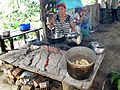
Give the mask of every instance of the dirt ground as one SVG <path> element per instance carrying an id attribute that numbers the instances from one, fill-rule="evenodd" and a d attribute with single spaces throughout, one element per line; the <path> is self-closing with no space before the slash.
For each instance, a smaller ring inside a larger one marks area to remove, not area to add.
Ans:
<path id="1" fill-rule="evenodd" d="M 120 22 L 116 22 L 118 21 L 115 22 L 111 24 L 102 24 L 95 27 L 94 30 L 97 32 L 92 33 L 89 38 L 92 40 L 98 41 L 99 42 L 105 45 L 105 57 L 100 67 L 98 72 L 98 76 L 102 77 L 102 78 L 106 79 L 107 72 L 108 73 L 112 71 L 120 71 Z M 107 84 L 105 90 L 110 90 L 109 88 L 109 84 L 108 86 Z"/>
<path id="2" fill-rule="evenodd" d="M 88 43 L 91 41 L 97 41 L 105 45 L 105 57 L 99 69 L 97 76 L 99 76 L 106 80 L 106 77 L 107 73 L 111 72 L 112 71 L 120 71 L 120 22 L 115 22 L 111 24 L 103 24 L 99 25 L 94 28 L 95 32 L 91 33 L 90 36 L 90 37 L 85 38 L 85 42 Z M 11 84 L 12 85 L 7 84 L 4 79 L 5 79 L 5 75 L 1 72 L 0 73 L 0 90 L 18 90 L 14 88 L 19 88 L 15 86 Z M 110 90 L 109 87 L 109 86 L 107 83 L 104 90 Z"/>
<path id="3" fill-rule="evenodd" d="M 119 68 L 120 70 L 120 22 L 116 22 L 112 24 L 106 24 L 100 25 L 96 27 L 95 28 L 96 32 L 91 34 L 90 38 L 94 40 L 104 44 L 106 49 L 105 52 L 106 54 L 104 59 L 102 63 L 99 71 L 98 74 L 101 75 L 105 76 L 106 74 L 114 70 L 120 71 Z"/>

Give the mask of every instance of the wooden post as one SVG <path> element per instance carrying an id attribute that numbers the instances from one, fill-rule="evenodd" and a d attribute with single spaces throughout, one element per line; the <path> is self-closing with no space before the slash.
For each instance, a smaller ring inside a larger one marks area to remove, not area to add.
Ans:
<path id="1" fill-rule="evenodd" d="M 48 0 L 38 0 L 40 1 L 40 5 L 41 9 L 40 18 L 42 22 L 43 30 L 44 37 L 46 37 L 47 33 L 46 20 L 46 13 L 45 6 Z"/>
<path id="2" fill-rule="evenodd" d="M 0 44 L 1 50 L 2 52 L 6 51 L 5 46 L 4 39 L 0 38 Z"/>
<path id="3" fill-rule="evenodd" d="M 97 16 L 99 16 L 97 14 L 98 8 L 97 4 L 93 4 L 95 5 L 91 5 L 90 8 L 90 20 L 93 27 L 97 25 L 98 25 L 98 20 Z"/>
<path id="4" fill-rule="evenodd" d="M 35 32 L 38 39 L 40 42 L 40 34 L 39 30 Z"/>
<path id="5" fill-rule="evenodd" d="M 14 48 L 13 38 L 9 38 L 10 42 L 11 50 L 15 49 Z"/>
<path id="6" fill-rule="evenodd" d="M 27 43 L 26 39 L 26 37 L 27 39 L 26 34 L 23 34 L 24 39 L 25 43 Z"/>

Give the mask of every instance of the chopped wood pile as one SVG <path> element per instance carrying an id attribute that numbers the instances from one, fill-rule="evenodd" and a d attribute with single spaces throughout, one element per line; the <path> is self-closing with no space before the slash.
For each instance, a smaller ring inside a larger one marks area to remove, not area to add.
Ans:
<path id="1" fill-rule="evenodd" d="M 7 76 L 6 78 L 12 79 L 8 82 L 14 84 L 18 86 L 19 86 L 20 90 L 61 90 L 62 88 L 62 86 L 60 82 L 56 81 L 46 77 L 40 75 L 32 72 L 27 71 L 18 67 L 13 66 L 4 62 L 0 60 L 1 64 L 0 65 L 0 70 L 4 72 Z"/>

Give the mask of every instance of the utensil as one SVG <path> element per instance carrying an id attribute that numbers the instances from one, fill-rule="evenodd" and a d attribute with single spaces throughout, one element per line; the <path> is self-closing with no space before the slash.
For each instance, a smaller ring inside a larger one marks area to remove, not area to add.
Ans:
<path id="1" fill-rule="evenodd" d="M 67 43 L 69 46 L 80 45 L 81 41 L 81 33 L 76 32 L 72 32 L 70 33 L 66 36 L 67 40 Z"/>
<path id="2" fill-rule="evenodd" d="M 81 28 L 79 24 L 77 25 L 76 23 L 75 27 L 75 31 L 79 33 L 81 32 Z"/>
<path id="3" fill-rule="evenodd" d="M 88 46 L 90 48 L 97 54 L 102 54 L 105 50 L 105 46 L 101 43 L 93 41 L 89 43 Z"/>
<path id="4" fill-rule="evenodd" d="M 10 35 L 10 31 L 8 30 L 6 30 L 1 33 L 3 33 L 3 37 L 9 37 Z"/>
<path id="5" fill-rule="evenodd" d="M 47 36 L 48 42 L 52 44 L 57 44 L 61 43 L 65 41 L 65 37 L 62 33 L 61 31 L 60 33 L 56 33 L 52 36 L 51 34 L 51 36 Z"/>

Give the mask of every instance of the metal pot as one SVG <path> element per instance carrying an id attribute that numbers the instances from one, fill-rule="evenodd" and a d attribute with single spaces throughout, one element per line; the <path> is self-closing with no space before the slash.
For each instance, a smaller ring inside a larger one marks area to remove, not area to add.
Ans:
<path id="1" fill-rule="evenodd" d="M 90 77 L 94 70 L 94 65 L 96 60 L 96 56 L 95 52 L 90 49 L 86 47 L 81 47 L 83 46 L 79 47 L 81 46 L 77 47 L 74 47 L 68 50 L 66 55 L 67 63 L 67 70 L 69 75 L 74 78 L 80 80 L 86 79 Z M 87 65 L 81 65 L 76 64 L 72 63 L 76 61 L 76 60 L 80 59 L 78 60 L 85 59 L 86 60 L 90 63 Z"/>
<path id="2" fill-rule="evenodd" d="M 104 52 L 105 50 L 105 46 L 102 44 L 98 42 L 92 41 L 94 42 L 90 42 L 88 46 L 90 48 L 97 54 L 100 54 Z"/>
<path id="3" fill-rule="evenodd" d="M 60 33 L 56 33 L 52 35 L 47 37 L 49 43 L 53 44 L 57 44 L 61 43 L 65 41 L 65 36 L 62 34 Z"/>
<path id="4" fill-rule="evenodd" d="M 4 37 L 9 37 L 10 35 L 10 31 L 8 30 L 6 30 L 2 32 Z"/>
<path id="5" fill-rule="evenodd" d="M 81 41 L 81 34 L 77 32 L 73 32 L 69 33 L 66 37 L 67 43 L 67 45 L 71 46 L 80 45 Z"/>
<path id="6" fill-rule="evenodd" d="M 75 31 L 79 33 L 81 33 L 81 28 L 79 24 L 77 25 L 76 23 L 75 27 Z"/>

